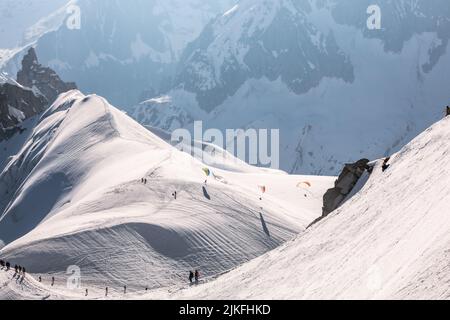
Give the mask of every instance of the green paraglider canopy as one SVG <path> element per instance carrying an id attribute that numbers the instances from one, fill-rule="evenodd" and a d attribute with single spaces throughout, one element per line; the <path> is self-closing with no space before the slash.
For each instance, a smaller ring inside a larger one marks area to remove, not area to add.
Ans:
<path id="1" fill-rule="evenodd" d="M 211 175 L 211 171 L 207 168 L 204 168 L 202 169 L 203 171 L 207 177 Z"/>

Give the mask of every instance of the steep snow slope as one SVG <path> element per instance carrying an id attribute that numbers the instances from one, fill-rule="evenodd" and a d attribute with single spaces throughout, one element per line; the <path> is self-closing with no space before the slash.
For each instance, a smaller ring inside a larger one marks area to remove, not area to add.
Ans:
<path id="1" fill-rule="evenodd" d="M 430 128 L 392 157 L 389 169 L 383 173 L 380 168 L 381 162 L 376 166 L 370 178 L 360 192 L 334 213 L 288 243 L 216 279 L 197 287 L 175 286 L 145 293 L 143 289 L 124 295 L 116 287 L 107 299 L 139 298 L 144 299 L 300 299 L 443 299 L 450 299 L 450 271 L 448 262 L 450 258 L 450 213 L 448 207 L 450 199 L 450 148 L 448 143 L 450 136 L 450 116 Z M 4 299 L 71 299 L 75 298 L 104 299 L 104 288 L 84 286 L 90 288 L 90 297 L 83 297 L 83 289 L 72 291 L 62 286 L 50 287 L 47 278 L 45 283 L 39 283 L 30 276 L 21 285 L 11 280 L 13 274 L 0 271 L 0 282 L 5 284 L 0 290 L 0 297 Z"/>
<path id="2" fill-rule="evenodd" d="M 126 285 L 130 288 L 156 288 L 185 282 L 186 270 L 200 268 L 205 276 L 213 276 L 235 267 L 276 247 L 294 236 L 321 213 L 322 194 L 333 184 L 333 178 L 289 176 L 281 172 L 253 168 L 229 158 L 218 161 L 217 168 L 211 167 L 216 178 L 210 178 L 205 188 L 204 181 L 203 164 L 169 145 L 97 96 L 85 96 L 76 90 L 62 95 L 42 116 L 30 137 L 16 156 L 11 159 L 0 176 L 0 214 L 0 238 L 8 245 L 0 251 L 2 257 L 25 266 L 29 272 L 43 275 L 54 274 L 61 285 L 65 285 L 67 267 L 74 264 L 81 268 L 84 282 L 93 287 Z M 306 179 L 313 183 L 311 190 L 305 191 L 296 187 L 297 183 Z M 267 185 L 268 191 L 261 200 L 258 185 Z M 175 190 L 178 194 L 176 201 L 171 195 Z M 148 180 L 147 185 L 140 182 L 143 177 Z"/>
<path id="3" fill-rule="evenodd" d="M 392 157 L 389 169 L 383 173 L 379 164 L 362 190 L 342 207 L 291 242 L 203 286 L 177 293 L 169 298 L 220 299 L 238 298 L 251 299 L 386 299 L 450 299 L 450 206 L 450 116 L 430 128 Z"/>

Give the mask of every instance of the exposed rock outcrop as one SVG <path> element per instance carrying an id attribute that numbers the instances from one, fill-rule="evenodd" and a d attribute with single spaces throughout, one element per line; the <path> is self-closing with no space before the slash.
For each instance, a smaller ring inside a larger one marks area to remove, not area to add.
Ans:
<path id="1" fill-rule="evenodd" d="M 325 194 L 323 199 L 324 203 L 322 217 L 325 217 L 339 207 L 342 203 L 352 191 L 358 181 L 366 170 L 370 171 L 369 160 L 367 159 L 363 159 L 351 164 L 346 164 L 342 172 L 335 183 L 335 187 L 328 190 Z"/>
<path id="2" fill-rule="evenodd" d="M 71 82 L 67 83 L 61 80 L 61 78 L 51 69 L 40 64 L 39 64 L 35 50 L 31 47 L 28 52 L 24 57 L 22 63 L 22 68 L 17 75 L 17 82 L 26 87 L 39 90 L 40 93 L 48 100 L 49 104 L 53 103 L 60 94 L 77 88 L 76 84 Z"/>
<path id="3" fill-rule="evenodd" d="M 27 119 L 43 111 L 48 103 L 47 99 L 43 96 L 35 93 L 30 89 L 8 83 L 0 85 L 0 141 L 8 138 L 17 132 L 21 130 L 18 124 Z"/>
<path id="4" fill-rule="evenodd" d="M 22 61 L 22 70 L 17 73 L 17 82 L 2 74 L 0 85 L 0 141 L 9 138 L 17 132 L 22 131 L 20 123 L 42 112 L 62 93 L 76 88 L 75 83 L 66 83 L 60 79 L 58 75 L 51 69 L 38 64 L 37 55 L 32 47 Z"/>
<path id="5" fill-rule="evenodd" d="M 365 172 L 372 173 L 373 167 L 368 159 L 362 159 L 354 163 L 345 165 L 341 173 L 335 183 L 335 187 L 328 190 L 323 197 L 323 202 L 322 215 L 311 223 L 307 228 L 307 229 L 316 224 L 335 210 L 342 205 L 347 198 L 352 195 L 352 192 Z"/>

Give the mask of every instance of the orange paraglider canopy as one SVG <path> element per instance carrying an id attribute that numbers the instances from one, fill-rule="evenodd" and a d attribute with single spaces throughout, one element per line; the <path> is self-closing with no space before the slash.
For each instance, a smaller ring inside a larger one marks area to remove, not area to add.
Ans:
<path id="1" fill-rule="evenodd" d="M 307 181 L 304 181 L 299 183 L 298 182 L 297 187 L 312 187 L 312 184 L 311 183 Z"/>

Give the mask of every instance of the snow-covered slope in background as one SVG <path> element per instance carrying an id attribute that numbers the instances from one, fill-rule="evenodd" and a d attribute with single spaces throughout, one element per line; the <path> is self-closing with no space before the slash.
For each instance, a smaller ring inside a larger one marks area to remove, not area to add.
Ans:
<path id="1" fill-rule="evenodd" d="M 63 24 L 64 20 L 68 13 L 68 7 L 77 0 L 4 0 L 0 2 L 0 70 L 7 72 L 11 75 L 15 75 L 20 68 L 20 63 L 28 48 L 31 45 L 46 33 L 57 29 Z"/>
<path id="2" fill-rule="evenodd" d="M 163 89 L 168 87 L 176 66 L 186 45 L 200 34 L 206 24 L 218 14 L 232 6 L 235 0 L 134 0 L 130 2 L 118 0 L 77 0 L 81 15 L 81 28 L 69 29 L 65 24 L 53 32 L 48 32 L 36 42 L 36 50 L 40 61 L 52 68 L 65 79 L 73 79 L 84 92 L 95 93 L 106 97 L 117 106 L 124 107 L 152 97 Z"/>
<path id="3" fill-rule="evenodd" d="M 94 287 L 126 285 L 130 288 L 156 288 L 185 282 L 186 271 L 199 267 L 205 277 L 217 275 L 275 248 L 300 232 L 321 213 L 322 195 L 333 183 L 333 178 L 289 176 L 285 173 L 251 167 L 230 157 L 217 162 L 217 167 L 210 167 L 214 174 L 204 187 L 204 165 L 187 154 L 177 150 L 110 105 L 100 96 L 85 96 L 76 90 L 61 95 L 43 115 L 20 151 L 8 163 L 0 176 L 0 237 L 7 246 L 1 250 L 1 257 L 27 267 L 29 273 L 55 275 L 61 285 L 65 285 L 66 269 L 71 265 L 79 265 L 83 274 L 83 281 Z M 306 180 L 312 182 L 312 188 L 305 191 L 297 187 L 298 183 Z M 267 185 L 267 192 L 260 201 L 259 185 Z M 141 182 L 142 178 L 148 179 L 146 185 Z M 177 200 L 171 195 L 177 190 Z"/>
<path id="4" fill-rule="evenodd" d="M 47 31 L 42 29 L 45 25 L 44 21 L 48 21 L 50 16 L 52 16 L 61 8 L 68 4 L 70 0 L 2 0 L 0 3 L 0 49 L 12 49 L 22 46 L 26 42 L 33 39 L 38 35 L 42 35 L 41 31 Z"/>
<path id="5" fill-rule="evenodd" d="M 369 180 L 358 194 L 327 218 L 312 227 L 293 241 L 229 273 L 210 283 L 166 297 L 197 299 L 450 299 L 450 293 L 450 143 L 450 116 L 430 128 L 392 157 L 389 169 L 383 173 L 381 169 L 381 162 L 376 166 Z"/>
<path id="6" fill-rule="evenodd" d="M 450 34 L 450 3 L 445 0 L 378 0 L 382 15 L 382 30 L 368 30 L 367 25 L 367 8 L 374 3 L 370 0 L 239 0 L 202 1 L 198 0 L 135 0 L 132 5 L 123 5 L 123 1 L 99 0 L 77 0 L 81 10 L 81 29 L 69 30 L 64 24 L 54 32 L 37 32 L 36 49 L 42 64 L 50 66 L 66 80 L 75 81 L 83 92 L 99 94 L 126 111 L 140 123 L 169 131 L 181 127 L 190 128 L 194 120 L 204 120 L 204 128 L 281 128 L 281 169 L 291 173 L 316 174 L 337 174 L 345 162 L 353 162 L 361 158 L 376 158 L 397 151 L 441 116 L 443 107 L 450 101 L 450 93 L 445 85 L 450 64 L 449 46 Z M 8 62 L 3 69 L 14 75 L 21 53 L 12 56 L 10 51 L 3 53 Z M 46 28 L 34 28 L 38 30 L 54 30 Z"/>
<path id="7" fill-rule="evenodd" d="M 366 24 L 368 7 L 373 1 L 359 0 L 300 1 L 286 0 L 242 0 L 232 11 L 215 19 L 184 52 L 172 89 L 162 94 L 166 97 L 164 104 L 155 98 L 130 109 L 130 114 L 141 123 L 159 127 L 170 131 L 181 126 L 189 128 L 193 120 L 204 120 L 204 127 L 224 129 L 229 128 L 281 128 L 281 164 L 283 170 L 295 173 L 322 174 L 336 174 L 345 162 L 354 162 L 361 158 L 378 158 L 398 150 L 442 115 L 442 109 L 450 99 L 450 92 L 445 84 L 450 66 L 448 43 L 450 36 L 450 6 L 448 1 L 378 1 L 382 11 L 382 30 L 368 30 Z"/>

